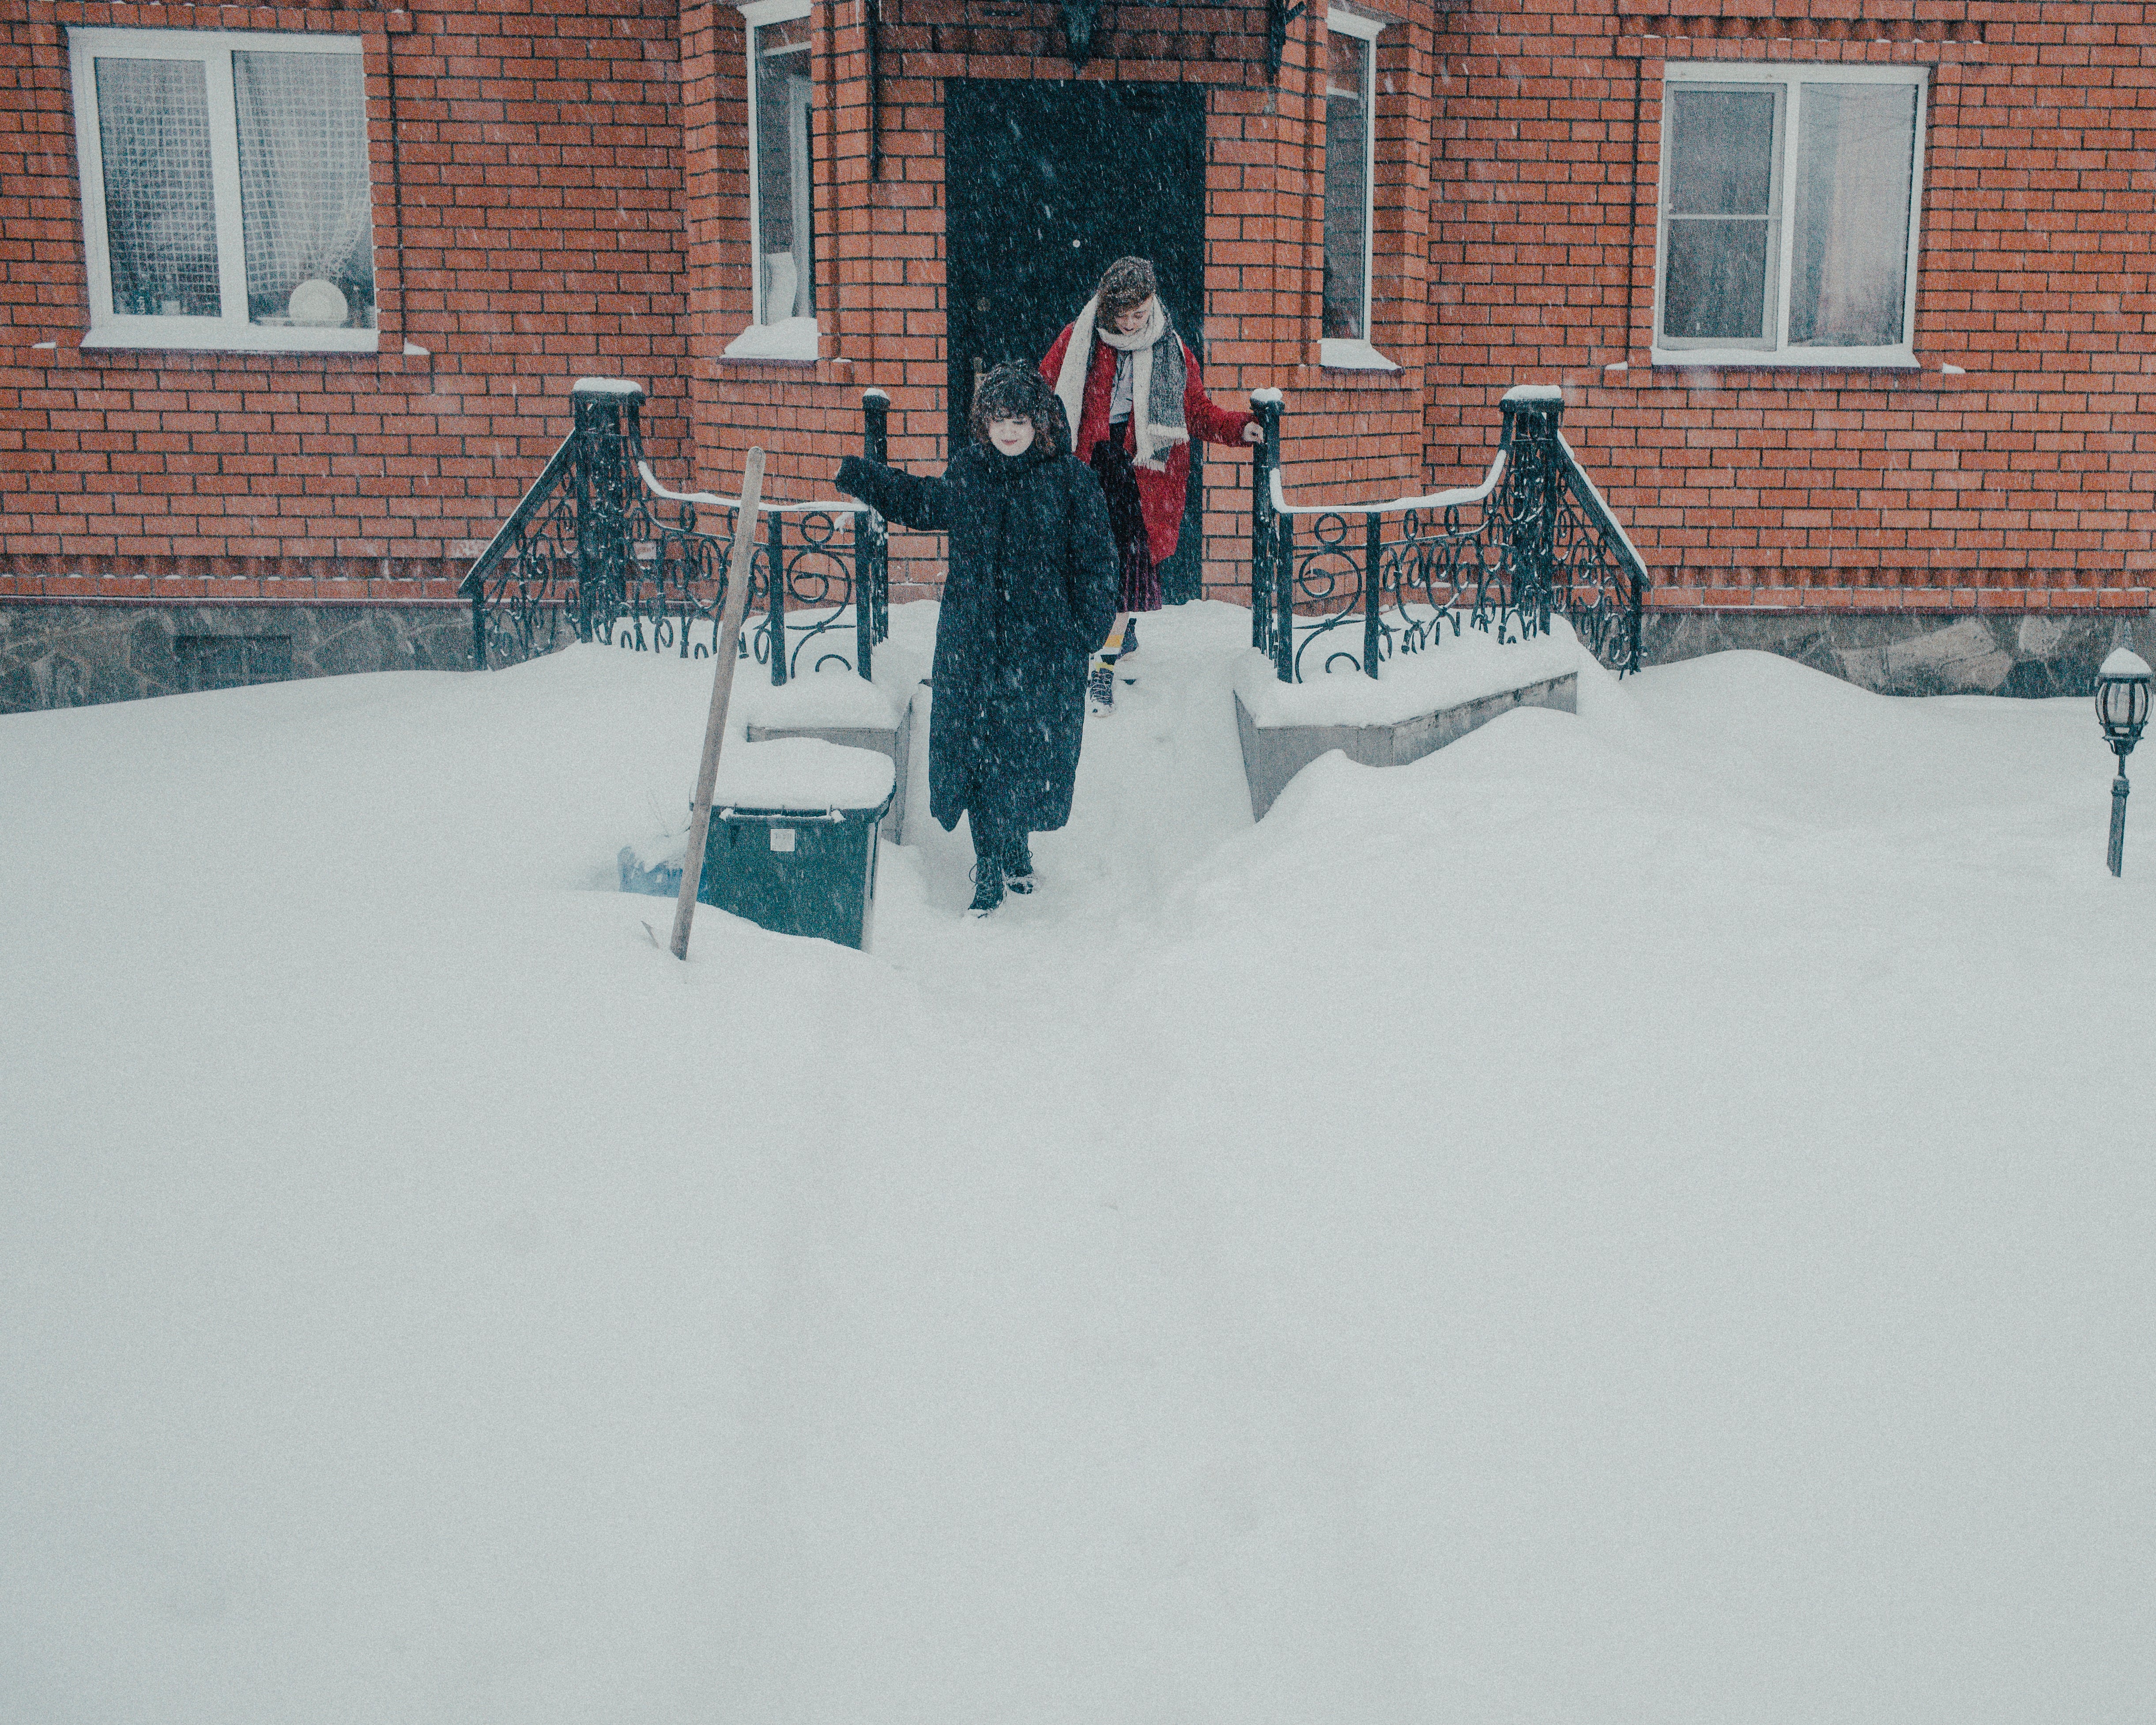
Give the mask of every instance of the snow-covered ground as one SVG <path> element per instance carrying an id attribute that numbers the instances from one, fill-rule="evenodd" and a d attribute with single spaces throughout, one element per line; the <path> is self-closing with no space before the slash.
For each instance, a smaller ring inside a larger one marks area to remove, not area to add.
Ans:
<path id="1" fill-rule="evenodd" d="M 2156 943 L 2156 796 L 2136 812 L 2123 883 L 2102 869 L 2110 766 L 2085 701 L 1892 701 L 1750 654 L 1581 682 L 1579 716 L 1519 711 L 1411 768 L 1318 762 L 1252 826 L 1227 696 L 1248 616 L 1209 605 L 1147 619 L 1139 681 L 1089 733 L 1072 826 L 1037 843 L 1042 892 L 968 924 L 963 832 L 886 850 L 873 952 L 785 940 L 706 911 L 686 966 L 653 947 L 668 907 L 613 891 L 616 850 L 680 814 L 692 781 L 708 667 L 583 649 L 506 673 L 356 676 L 0 721 L 0 1719 L 35 1725 L 2031 1725 L 2144 1722 L 2156 1686 L 2156 1176 L 2147 1115 Z M 929 614 L 902 608 L 884 677 L 916 671 Z"/>

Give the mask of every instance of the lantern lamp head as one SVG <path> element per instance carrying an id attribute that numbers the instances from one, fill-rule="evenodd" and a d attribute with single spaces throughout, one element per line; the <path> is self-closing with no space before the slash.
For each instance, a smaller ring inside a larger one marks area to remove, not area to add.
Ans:
<path id="1" fill-rule="evenodd" d="M 2132 649 L 2130 627 L 2122 642 L 2104 660 L 2099 670 L 2096 697 L 2097 714 L 2106 740 L 2122 759 L 2138 744 L 2150 714 L 2152 676 L 2149 665 Z"/>

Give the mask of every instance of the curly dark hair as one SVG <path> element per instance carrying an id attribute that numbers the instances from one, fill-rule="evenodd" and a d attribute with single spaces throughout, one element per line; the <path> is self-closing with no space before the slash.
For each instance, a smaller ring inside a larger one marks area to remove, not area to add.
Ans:
<path id="1" fill-rule="evenodd" d="M 1158 281 L 1152 264 L 1146 259 L 1128 256 L 1115 259 L 1104 273 L 1098 287 L 1099 318 L 1111 329 L 1120 314 L 1140 305 L 1158 293 Z"/>
<path id="2" fill-rule="evenodd" d="M 974 439 L 986 445 L 989 422 L 995 419 L 1029 420 L 1034 427 L 1036 437 L 1051 454 L 1060 454 L 1068 447 L 1070 438 L 1064 407 L 1050 385 L 1035 369 L 1022 362 L 1002 362 L 987 373 L 975 392 L 968 418 L 968 428 Z"/>

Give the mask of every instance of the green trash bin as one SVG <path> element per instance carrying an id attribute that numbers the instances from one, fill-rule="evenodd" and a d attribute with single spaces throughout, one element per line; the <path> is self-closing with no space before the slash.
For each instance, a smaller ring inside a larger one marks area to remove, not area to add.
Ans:
<path id="1" fill-rule="evenodd" d="M 856 948 L 866 948 L 871 927 L 880 821 L 891 803 L 888 792 L 880 803 L 870 809 L 762 809 L 714 805 L 698 901 L 739 916 L 774 932 L 821 938 Z"/>
<path id="2" fill-rule="evenodd" d="M 880 822 L 891 806 L 895 786 L 893 763 L 880 752 L 843 747 L 819 740 L 796 738 L 732 745 L 723 758 L 708 834 L 697 900 L 773 930 L 865 948 L 870 937 Z M 678 895 L 681 870 L 678 860 L 646 865 L 633 846 L 620 853 L 623 890 Z M 681 856 L 678 835 L 673 857 Z"/>

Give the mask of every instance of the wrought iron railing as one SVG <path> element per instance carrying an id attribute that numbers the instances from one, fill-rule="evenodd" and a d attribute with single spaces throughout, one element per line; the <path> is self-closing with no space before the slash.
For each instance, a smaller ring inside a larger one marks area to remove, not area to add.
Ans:
<path id="1" fill-rule="evenodd" d="M 474 663 L 480 669 L 516 663 L 573 640 L 703 658 L 715 649 L 741 500 L 703 491 L 675 492 L 658 480 L 644 453 L 640 430 L 641 388 L 630 382 L 592 378 L 575 385 L 572 429 L 465 577 L 461 590 L 472 603 Z M 741 654 L 769 667 L 773 684 L 832 663 L 869 676 L 875 648 L 888 630 L 887 529 L 880 515 L 851 499 L 796 502 L 766 499 L 760 504 L 761 537 L 750 567 L 747 610 L 759 620 L 742 634 Z M 880 462 L 887 452 L 887 398 L 874 389 L 863 395 L 864 454 Z M 715 511 L 724 526 L 701 525 Z"/>
<path id="2" fill-rule="evenodd" d="M 1503 399 L 1500 448 L 1481 485 L 1417 498 L 1359 504 L 1288 505 L 1279 475 L 1281 397 L 1271 390 L 1251 398 L 1266 435 L 1253 464 L 1251 580 L 1253 644 L 1270 655 L 1281 681 L 1300 681 L 1307 670 L 1328 670 L 1344 662 L 1374 677 L 1392 654 L 1430 649 L 1469 624 L 1506 640 L 1548 630 L 1553 616 L 1564 615 L 1591 651 L 1621 674 L 1639 668 L 1642 600 L 1651 580 L 1642 560 L 1561 434 L 1562 397 L 1556 388 L 1516 388 Z M 1298 547 L 1298 521 L 1309 523 L 1310 542 Z"/>

